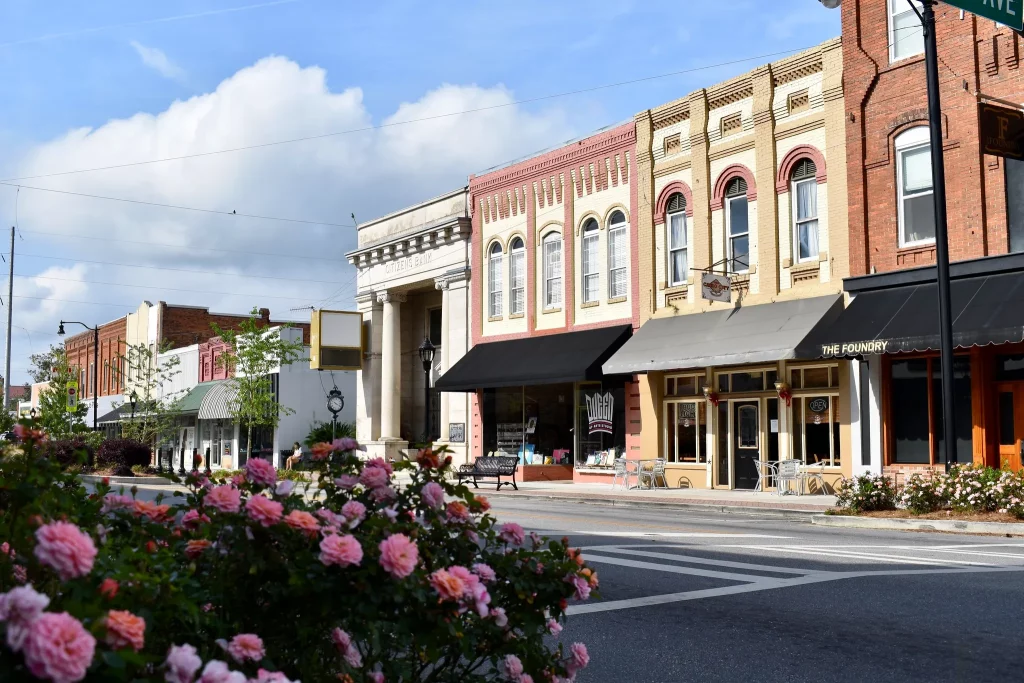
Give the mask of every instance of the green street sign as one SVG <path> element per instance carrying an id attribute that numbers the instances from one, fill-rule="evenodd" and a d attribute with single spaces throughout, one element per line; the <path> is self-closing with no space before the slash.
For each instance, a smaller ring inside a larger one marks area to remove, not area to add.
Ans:
<path id="1" fill-rule="evenodd" d="M 1024 31 L 1024 0 L 943 0 L 948 4 L 953 6 L 1005 25 L 1018 31 Z"/>

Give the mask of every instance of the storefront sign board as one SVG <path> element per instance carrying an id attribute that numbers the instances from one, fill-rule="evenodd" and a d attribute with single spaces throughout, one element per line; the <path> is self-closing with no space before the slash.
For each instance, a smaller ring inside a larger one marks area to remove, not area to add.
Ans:
<path id="1" fill-rule="evenodd" d="M 702 297 L 708 300 L 726 303 L 731 303 L 731 281 L 729 277 L 724 275 L 718 275 L 711 273 L 703 273 L 701 279 L 701 287 Z"/>
<path id="2" fill-rule="evenodd" d="M 869 355 L 884 354 L 890 343 L 888 340 L 870 340 L 872 341 L 849 342 L 822 345 L 821 350 L 821 355 L 825 357 L 835 357 L 849 355 L 859 355 L 864 354 Z"/>
<path id="3" fill-rule="evenodd" d="M 979 117 L 981 132 L 982 151 L 986 154 L 1020 160 L 1024 160 L 1024 111 L 995 105 L 988 103 L 979 103 Z"/>
<path id="4" fill-rule="evenodd" d="M 601 433 L 612 434 L 613 430 L 614 398 L 610 391 L 603 394 L 597 393 L 585 397 L 587 407 L 589 426 L 589 434 Z"/>
<path id="5" fill-rule="evenodd" d="M 1024 31 L 1024 0 L 943 0 L 948 4 L 958 8 L 1005 25 L 1017 31 Z"/>
<path id="6" fill-rule="evenodd" d="M 465 443 L 465 423 L 449 423 L 449 437 L 448 441 L 451 443 Z"/>

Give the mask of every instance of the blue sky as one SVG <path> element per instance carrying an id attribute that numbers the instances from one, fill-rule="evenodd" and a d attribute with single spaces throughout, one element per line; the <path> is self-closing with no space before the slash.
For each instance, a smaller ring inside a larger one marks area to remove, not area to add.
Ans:
<path id="1" fill-rule="evenodd" d="M 0 110 L 0 178 L 7 179 L 241 146 L 496 105 L 497 110 L 253 151 L 125 169 L 18 181 L 30 186 L 261 215 L 347 224 L 353 212 L 361 221 L 463 184 L 467 175 L 596 129 L 779 57 L 766 57 L 714 68 L 702 67 L 811 46 L 839 34 L 839 12 L 823 9 L 816 0 L 628 2 L 460 2 L 194 1 L 167 3 L 0 0 L 0 73 L 4 74 L 4 103 Z M 102 321 L 122 316 L 144 298 L 238 311 L 265 304 L 284 316 L 303 317 L 296 308 L 336 297 L 331 306 L 351 306 L 352 270 L 340 256 L 354 245 L 354 232 L 340 227 L 238 219 L 25 190 L 18 197 L 20 238 L 15 298 L 15 381 L 24 380 L 27 355 L 50 342 L 44 335 L 60 317 Z M 688 69 L 691 73 L 521 104 L 509 103 Z M 0 185 L 0 224 L 14 221 L 14 189 Z"/>

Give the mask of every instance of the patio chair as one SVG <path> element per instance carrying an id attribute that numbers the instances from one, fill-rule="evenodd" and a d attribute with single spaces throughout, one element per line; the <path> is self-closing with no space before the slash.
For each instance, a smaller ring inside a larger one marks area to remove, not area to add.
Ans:
<path id="1" fill-rule="evenodd" d="M 770 484 L 770 480 L 777 479 L 777 463 L 767 462 L 756 460 L 754 462 L 757 468 L 758 480 L 754 490 L 756 492 L 765 490 L 766 485 Z"/>
<path id="2" fill-rule="evenodd" d="M 648 482 L 647 488 L 653 489 L 656 488 L 669 488 L 666 476 L 666 460 L 663 458 L 657 458 L 651 464 L 650 469 L 643 469 L 638 472 L 638 485 L 642 486 L 645 481 Z M 659 487 L 657 484 L 660 478 L 663 486 Z"/>
<path id="3" fill-rule="evenodd" d="M 621 486 L 624 488 L 628 488 L 628 478 L 629 474 L 626 463 L 625 457 L 620 457 L 615 459 L 613 464 L 614 468 L 612 483 L 613 490 L 621 477 Z"/>
<path id="4" fill-rule="evenodd" d="M 775 473 L 776 481 L 777 494 L 781 496 L 788 492 L 788 484 L 793 481 L 796 485 L 795 493 L 799 496 L 802 492 L 804 475 L 800 469 L 802 464 L 800 460 L 790 459 L 779 462 Z"/>
<path id="5" fill-rule="evenodd" d="M 804 466 L 801 468 L 802 478 L 802 483 L 807 486 L 808 493 L 810 493 L 810 482 L 813 481 L 817 482 L 820 494 L 824 495 L 826 492 L 826 484 L 823 476 L 824 472 L 824 464 L 820 464 L 812 466 Z"/>

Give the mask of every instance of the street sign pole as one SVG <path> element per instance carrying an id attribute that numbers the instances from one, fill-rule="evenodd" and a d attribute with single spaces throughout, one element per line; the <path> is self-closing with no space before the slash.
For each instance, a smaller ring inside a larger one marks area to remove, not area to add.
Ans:
<path id="1" fill-rule="evenodd" d="M 930 134 L 930 145 L 933 179 L 933 195 L 935 219 L 936 259 L 940 335 L 940 357 L 944 446 L 943 451 L 945 466 L 947 473 L 956 461 L 956 429 L 954 411 L 953 361 L 954 357 L 950 295 L 945 180 L 937 47 L 934 10 L 935 0 L 923 0 L 922 19 L 925 46 L 925 58 Z"/>

